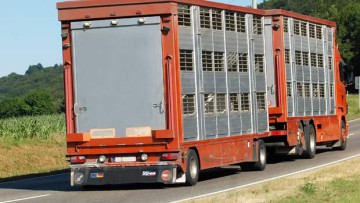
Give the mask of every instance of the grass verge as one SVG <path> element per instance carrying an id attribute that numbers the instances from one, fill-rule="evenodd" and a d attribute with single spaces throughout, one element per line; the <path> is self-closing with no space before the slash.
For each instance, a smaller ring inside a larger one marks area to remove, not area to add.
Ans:
<path id="1" fill-rule="evenodd" d="M 20 176 L 46 173 L 61 170 L 68 168 L 65 156 L 66 154 L 65 127 L 65 119 L 63 114 L 59 115 L 39 116 L 4 119 L 0 120 L 0 158 L 1 162 L 0 167 L 0 181 L 1 181 Z"/>
<path id="2" fill-rule="evenodd" d="M 46 173 L 65 169 L 69 167 L 66 161 L 65 154 L 66 156 L 66 148 L 65 139 L 63 135 L 55 135 L 50 139 L 46 140 L 34 139 L 22 140 L 20 143 L 19 141 L 7 140 L 5 142 L 1 142 L 0 147 L 0 160 L 2 160 L 0 166 L 0 181 L 4 181 L 8 178 L 27 175 L 36 174 Z"/>
<path id="3" fill-rule="evenodd" d="M 303 173 L 289 177 L 271 181 L 261 184 L 229 192 L 214 196 L 209 196 L 205 198 L 189 201 L 190 202 L 199 202 L 203 203 L 208 202 L 247 202 L 277 202 L 281 203 L 314 202 L 360 202 L 360 167 L 357 167 L 360 161 L 360 157 L 352 160 L 345 161 L 325 168 Z"/>
<path id="4" fill-rule="evenodd" d="M 347 96 L 348 108 L 348 113 L 347 118 L 348 120 L 352 120 L 355 119 L 360 118 L 359 98 L 359 97 L 360 96 L 355 94 L 353 95 L 349 95 Z"/>

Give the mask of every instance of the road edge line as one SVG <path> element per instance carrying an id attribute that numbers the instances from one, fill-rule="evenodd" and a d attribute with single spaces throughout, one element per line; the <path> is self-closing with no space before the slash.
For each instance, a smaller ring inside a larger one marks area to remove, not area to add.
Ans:
<path id="1" fill-rule="evenodd" d="M 43 195 L 35 196 L 30 197 L 17 199 L 5 201 L 0 202 L 1 203 L 6 203 L 17 202 L 27 200 L 39 198 L 46 197 L 50 196 L 52 194 L 47 194 Z"/>
<path id="2" fill-rule="evenodd" d="M 251 183 L 235 187 L 222 190 L 215 192 L 210 193 L 196 196 L 189 198 L 178 200 L 170 202 L 171 203 L 178 203 L 186 201 L 193 200 L 208 196 L 213 195 L 214 195 L 226 192 L 251 186 L 267 182 L 278 179 L 291 176 L 296 175 L 300 173 L 306 172 L 318 169 L 324 167 L 330 166 L 345 161 L 355 158 L 360 157 L 360 154 L 358 154 L 349 157 L 332 162 L 325 164 L 302 170 L 290 173 L 267 179 L 264 180 Z"/>
<path id="3" fill-rule="evenodd" d="M 360 119 L 359 117 L 358 119 L 356 119 L 348 121 L 348 123 L 355 122 L 355 121 L 359 121 Z"/>

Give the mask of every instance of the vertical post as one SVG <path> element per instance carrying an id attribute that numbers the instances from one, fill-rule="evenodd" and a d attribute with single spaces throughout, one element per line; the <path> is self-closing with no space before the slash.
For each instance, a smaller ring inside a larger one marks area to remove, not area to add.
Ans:
<path id="1" fill-rule="evenodd" d="M 252 4 L 254 9 L 257 9 L 257 0 L 252 0 Z"/>
<path id="2" fill-rule="evenodd" d="M 359 90 L 358 91 L 359 97 L 358 104 L 359 102 L 359 110 L 360 108 L 360 76 L 356 76 L 358 77 L 355 77 L 355 89 Z"/>

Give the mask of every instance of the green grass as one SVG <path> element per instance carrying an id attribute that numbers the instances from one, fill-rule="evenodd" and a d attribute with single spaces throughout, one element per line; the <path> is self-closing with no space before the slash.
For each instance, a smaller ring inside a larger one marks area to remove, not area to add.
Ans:
<path id="1" fill-rule="evenodd" d="M 329 202 L 360 202 L 360 188 L 359 184 L 360 182 L 360 178 L 358 174 L 353 176 L 345 178 L 337 178 L 333 180 L 323 183 L 306 183 L 298 188 L 300 192 L 295 195 L 286 197 L 285 198 L 275 202 L 285 203 L 310 202 L 308 203 Z"/>
<path id="2" fill-rule="evenodd" d="M 31 142 L 31 140 L 48 140 L 56 135 L 65 135 L 66 130 L 65 129 L 65 117 L 63 113 L 58 115 L 34 116 L 25 117 L 17 118 L 4 119 L 0 120 L 0 138 L 1 142 L 6 143 L 10 143 L 14 141 L 17 142 L 22 141 L 27 142 Z"/>
<path id="3" fill-rule="evenodd" d="M 348 108 L 348 114 L 347 116 L 348 120 L 351 120 L 355 119 L 360 118 L 359 98 L 359 95 L 355 94 L 353 95 L 349 95 L 347 96 Z"/>
<path id="4" fill-rule="evenodd" d="M 4 161 L 0 165 L 0 182 L 5 179 L 19 176 L 51 172 L 66 169 L 69 167 L 66 161 L 65 118 L 64 114 L 58 115 L 38 116 L 4 119 L 0 120 L 0 160 L 8 160 Z M 12 157 L 9 161 L 8 157 Z"/>

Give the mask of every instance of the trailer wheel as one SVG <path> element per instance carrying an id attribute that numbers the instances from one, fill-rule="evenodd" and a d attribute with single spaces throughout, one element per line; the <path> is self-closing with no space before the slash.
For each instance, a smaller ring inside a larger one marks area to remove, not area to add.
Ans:
<path id="1" fill-rule="evenodd" d="M 200 169 L 199 165 L 199 161 L 198 157 L 196 153 L 193 149 L 190 149 L 188 152 L 187 159 L 187 163 L 186 180 L 186 184 L 190 186 L 196 185 L 196 184 L 198 181 Z"/>
<path id="2" fill-rule="evenodd" d="M 310 124 L 306 126 L 305 135 L 305 149 L 303 153 L 304 157 L 309 159 L 313 159 L 315 157 L 316 153 L 316 136 L 315 131 L 313 125 Z"/>
<path id="3" fill-rule="evenodd" d="M 296 149 L 298 156 L 302 156 L 302 155 L 304 151 L 305 138 L 304 133 L 304 128 L 301 122 L 298 123 L 298 128 L 297 135 L 298 143 L 296 147 L 298 149 Z"/>
<path id="4" fill-rule="evenodd" d="M 345 132 L 346 134 L 346 126 L 344 121 L 342 121 L 341 131 L 340 138 L 339 143 L 340 141 L 340 145 L 341 146 L 332 148 L 336 150 L 340 150 L 342 151 L 346 149 L 347 145 L 347 140 Z"/>
<path id="5" fill-rule="evenodd" d="M 240 165 L 242 170 L 247 171 L 251 171 L 249 170 L 256 171 L 263 171 L 266 167 L 266 165 L 267 153 L 265 144 L 263 140 L 259 140 L 258 143 L 257 156 L 257 160 L 256 162 L 242 163 Z"/>

